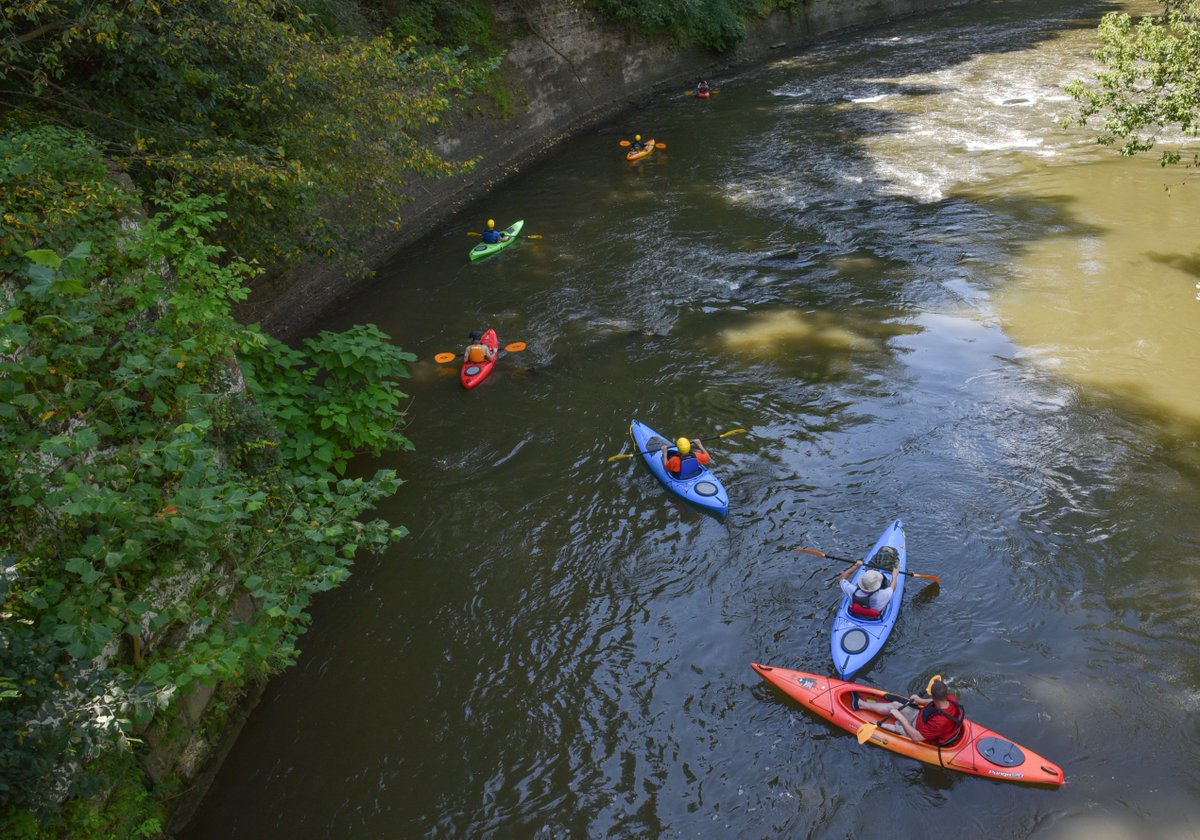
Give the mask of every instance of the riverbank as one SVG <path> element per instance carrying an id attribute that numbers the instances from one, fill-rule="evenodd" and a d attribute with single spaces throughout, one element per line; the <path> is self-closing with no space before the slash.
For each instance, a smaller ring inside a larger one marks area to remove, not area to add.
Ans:
<path id="1" fill-rule="evenodd" d="M 397 226 L 390 226 L 363 244 L 363 260 L 375 267 L 442 224 L 459 209 L 545 157 L 564 140 L 618 114 L 637 101 L 692 84 L 697 77 L 715 77 L 731 69 L 858 27 L 965 4 L 974 0 L 811 0 L 789 12 L 775 12 L 760 22 L 732 52 L 720 55 L 694 47 L 681 47 L 667 37 L 649 38 L 604 22 L 584 8 L 542 0 L 536 3 L 498 2 L 493 8 L 496 22 L 510 45 L 499 71 L 511 94 L 506 115 L 494 102 L 479 96 L 471 110 L 461 110 L 444 121 L 438 151 L 457 160 L 481 159 L 468 175 L 438 180 L 424 179 L 405 185 L 415 197 Z M 260 323 L 271 334 L 288 341 L 302 335 L 326 313 L 371 285 L 371 276 L 348 276 L 340 263 L 315 258 L 282 275 L 261 281 L 236 313 L 244 323 Z"/>

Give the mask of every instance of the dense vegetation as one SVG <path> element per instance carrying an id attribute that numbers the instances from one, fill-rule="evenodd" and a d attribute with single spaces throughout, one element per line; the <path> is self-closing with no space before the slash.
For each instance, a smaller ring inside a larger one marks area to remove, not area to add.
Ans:
<path id="1" fill-rule="evenodd" d="M 670 33 L 683 43 L 695 43 L 719 52 L 732 49 L 746 36 L 747 21 L 776 8 L 786 9 L 802 5 L 806 0 L 777 0 L 770 2 L 762 0 L 645 0 L 633 4 L 622 0 L 587 0 L 586 4 L 611 19 L 630 23 L 642 31 L 653 34 Z"/>
<path id="2" fill-rule="evenodd" d="M 13 0 L 0 6 L 0 116 L 6 128 L 26 128 L 47 122 L 77 128 L 95 139 L 106 155 L 147 194 L 178 192 L 226 196 L 226 214 L 213 231 L 234 254 L 276 266 L 310 254 L 349 255 L 360 235 L 399 218 L 406 183 L 416 176 L 452 174 L 470 165 L 439 156 L 430 133 L 454 100 L 482 84 L 494 65 L 463 50 L 434 46 L 427 28 L 400 23 L 393 32 L 349 3 L 339 6 L 314 0 L 138 0 L 126 3 L 94 3 L 89 0 Z"/>
<path id="3" fill-rule="evenodd" d="M 1095 54 L 1104 67 L 1093 82 L 1076 81 L 1068 89 L 1081 104 L 1077 124 L 1086 124 L 1093 116 L 1102 115 L 1101 145 L 1118 145 L 1123 156 L 1151 150 L 1165 129 L 1175 128 L 1185 136 L 1194 138 L 1200 129 L 1200 0 L 1160 0 L 1163 12 L 1134 21 L 1128 14 L 1115 12 L 1105 15 L 1098 31 L 1103 46 Z M 1176 147 L 1163 152 L 1160 159 L 1163 165 L 1178 163 L 1183 157 Z"/>
<path id="4" fill-rule="evenodd" d="M 372 326 L 318 335 L 294 350 L 234 321 L 229 311 L 253 269 L 204 239 L 226 217 L 212 197 L 158 198 L 153 216 L 138 218 L 138 197 L 117 185 L 93 140 L 58 128 L 39 128 L 0 139 L 0 198 L 6 226 L 0 261 L 5 310 L 0 319 L 0 478 L 6 503 L 0 510 L 0 611 L 0 809 L 0 821 L 37 831 L 32 810 L 48 819 L 67 794 L 100 783 L 90 760 L 130 744 L 137 726 L 196 684 L 259 677 L 292 661 L 311 595 L 338 585 L 359 549 L 378 550 L 404 530 L 361 517 L 398 483 L 389 471 L 364 480 L 338 478 L 353 452 L 405 447 L 397 382 L 409 358 Z M 97 835 L 110 837 L 115 828 L 102 822 Z"/>
<path id="5" fill-rule="evenodd" d="M 493 89 L 501 50 L 488 6 L 479 0 L 382 0 L 370 6 L 349 0 L 11 0 L 0 5 L 0 496 L 0 818 L 6 836 L 143 836 L 162 828 L 156 800 L 171 790 L 147 791 L 138 767 L 139 737 L 152 717 L 198 686 L 245 684 L 292 662 L 313 594 L 339 584 L 358 550 L 380 551 L 404 530 L 366 515 L 399 481 L 386 470 L 367 480 L 342 477 L 353 454 L 406 447 L 397 381 L 410 358 L 373 326 L 321 334 L 291 348 L 236 322 L 230 312 L 265 265 L 277 270 L 314 254 L 355 262 L 355 241 L 399 218 L 413 179 L 461 172 L 474 162 L 451 160 L 436 150 L 437 127 L 458 98 Z M 589 0 L 600 13 L 641 29 L 724 50 L 744 37 L 747 18 L 767 8 L 745 0 L 651 0 L 638 4 Z"/>

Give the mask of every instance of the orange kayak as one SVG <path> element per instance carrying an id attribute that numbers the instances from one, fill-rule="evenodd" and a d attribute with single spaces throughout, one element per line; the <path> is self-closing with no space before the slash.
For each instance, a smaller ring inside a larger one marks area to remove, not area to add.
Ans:
<path id="1" fill-rule="evenodd" d="M 874 729 L 869 739 L 870 743 L 927 763 L 996 780 L 1059 787 L 1065 782 L 1062 769 L 1056 764 L 968 718 L 964 722 L 964 734 L 954 743 L 940 749 L 931 744 L 918 742 L 880 727 Z M 857 733 L 864 724 L 876 724 L 883 718 L 875 712 L 851 708 L 851 692 L 858 692 L 861 697 L 882 702 L 884 693 L 878 689 L 816 674 L 752 663 L 751 667 L 767 682 L 778 688 L 811 711 L 851 733 Z"/>
<path id="2" fill-rule="evenodd" d="M 627 153 L 627 160 L 635 160 L 646 157 L 652 153 L 655 147 L 655 141 L 652 139 L 646 141 L 643 149 L 639 151 L 632 150 Z"/>

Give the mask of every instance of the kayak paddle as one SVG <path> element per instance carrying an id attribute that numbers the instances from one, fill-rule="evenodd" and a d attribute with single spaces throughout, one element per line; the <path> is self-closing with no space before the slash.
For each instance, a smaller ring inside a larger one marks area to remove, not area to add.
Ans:
<path id="1" fill-rule="evenodd" d="M 524 237 L 530 239 L 541 239 L 545 237 L 540 234 L 524 234 Z M 468 231 L 466 235 L 473 236 L 482 236 L 481 232 L 472 231 Z"/>
<path id="2" fill-rule="evenodd" d="M 863 744 L 871 738 L 880 723 L 868 723 L 861 724 L 856 733 L 856 739 L 859 744 Z M 930 679 L 922 696 L 928 697 L 935 681 L 941 680 L 941 675 L 934 675 Z M 896 700 L 901 699 L 897 696 L 883 691 L 884 697 L 890 700 Z M 901 708 L 913 705 L 912 699 L 905 699 Z"/>
<path id="3" fill-rule="evenodd" d="M 631 141 L 623 139 L 619 141 L 619 145 L 624 146 L 631 146 Z M 663 142 L 655 142 L 654 144 L 655 148 L 666 148 L 667 144 Z"/>
<path id="4" fill-rule="evenodd" d="M 632 453 L 622 453 L 610 456 L 606 459 L 610 462 L 622 459 L 632 458 L 638 454 L 651 454 L 651 451 L 644 451 L 640 450 Z M 748 432 L 745 428 L 735 428 L 718 435 L 718 439 L 728 437 L 736 434 Z M 711 437 L 711 435 L 706 436 Z"/>
<path id="5" fill-rule="evenodd" d="M 435 361 L 440 364 L 452 361 L 458 357 L 458 354 L 450 352 L 441 352 L 434 356 Z M 522 341 L 516 341 L 505 345 L 502 349 L 508 352 L 518 352 L 526 349 L 526 343 Z"/>
<path id="6" fill-rule="evenodd" d="M 794 547 L 793 551 L 803 552 L 820 556 L 825 558 L 850 564 L 858 563 L 858 560 L 840 557 L 828 554 L 815 549 L 799 547 Z M 934 581 L 941 581 L 940 577 L 932 575 L 911 572 L 903 570 L 898 570 L 872 564 L 866 564 L 867 568 L 873 568 L 890 572 L 897 571 L 902 574 L 918 578 L 927 579 Z"/>

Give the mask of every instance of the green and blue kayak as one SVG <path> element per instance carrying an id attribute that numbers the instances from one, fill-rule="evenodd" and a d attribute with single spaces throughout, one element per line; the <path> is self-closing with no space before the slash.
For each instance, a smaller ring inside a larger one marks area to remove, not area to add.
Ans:
<path id="1" fill-rule="evenodd" d="M 500 241 L 495 243 L 480 243 L 470 250 L 469 255 L 471 262 L 491 255 L 505 248 L 516 239 L 523 225 L 523 220 L 519 220 L 508 227 L 500 231 L 501 235 Z"/>

